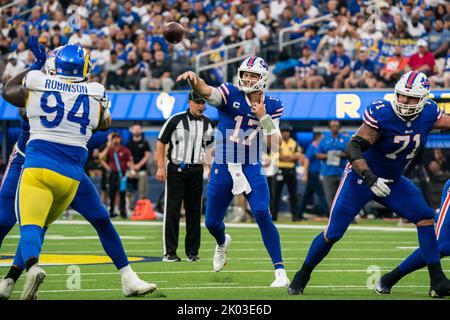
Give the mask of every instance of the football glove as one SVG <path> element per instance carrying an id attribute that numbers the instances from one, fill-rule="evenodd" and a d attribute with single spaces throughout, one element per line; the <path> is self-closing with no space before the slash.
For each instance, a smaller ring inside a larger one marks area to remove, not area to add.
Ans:
<path id="1" fill-rule="evenodd" d="M 111 104 L 111 102 L 106 95 L 99 100 L 101 108 L 102 108 L 102 120 L 106 120 L 110 115 L 110 111 L 109 111 Z"/>
<path id="2" fill-rule="evenodd" d="M 32 36 L 29 40 L 29 46 L 36 60 L 35 61 L 30 67 L 30 69 L 35 70 L 40 70 L 45 64 L 47 56 L 45 49 L 45 47 L 41 44 L 39 44 L 37 36 Z"/>
<path id="3" fill-rule="evenodd" d="M 369 170 L 366 170 L 362 173 L 363 175 L 362 179 L 374 194 L 378 197 L 388 197 L 391 191 L 388 185 L 386 184 L 393 182 L 393 180 L 389 179 L 380 178 L 375 175 Z"/>

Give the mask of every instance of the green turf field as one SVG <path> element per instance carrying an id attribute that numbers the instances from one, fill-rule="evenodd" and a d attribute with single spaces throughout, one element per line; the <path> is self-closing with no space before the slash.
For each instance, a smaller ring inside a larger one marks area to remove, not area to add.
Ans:
<path id="1" fill-rule="evenodd" d="M 287 296 L 287 289 L 268 287 L 274 278 L 271 263 L 263 245 L 259 231 L 254 224 L 243 224 L 226 228 L 232 239 L 227 264 L 221 273 L 212 272 L 212 259 L 215 243 L 205 228 L 202 228 L 202 243 L 200 253 L 201 262 L 186 262 L 184 254 L 184 226 L 181 227 L 180 244 L 178 254 L 183 258 L 182 262 L 170 263 L 158 261 L 132 263 L 133 268 L 143 279 L 158 284 L 158 290 L 152 294 L 139 299 L 235 299 L 239 300 L 254 299 L 428 299 L 428 272 L 424 269 L 409 276 L 398 283 L 392 295 L 381 296 L 374 293 L 367 284 L 372 273 L 367 272 L 368 268 L 380 268 L 383 273 L 393 268 L 417 246 L 417 235 L 412 227 L 397 227 L 395 222 L 364 221 L 352 226 L 342 241 L 336 244 L 332 251 L 313 274 L 309 285 L 302 296 Z M 112 264 L 79 265 L 81 273 L 78 287 L 74 277 L 70 277 L 74 262 L 69 259 L 66 265 L 44 266 L 47 276 L 39 291 L 39 299 L 124 299 L 121 290 L 120 277 Z M 57 262 L 70 255 L 105 255 L 93 228 L 81 221 L 67 222 L 60 220 L 49 229 L 43 248 L 43 253 L 64 255 L 49 259 Z M 323 222 L 279 225 L 283 254 L 288 274 L 291 279 L 303 261 L 313 237 L 320 232 Z M 162 247 L 161 236 L 162 228 L 160 223 L 124 223 L 116 224 L 129 257 L 161 257 Z M 18 229 L 14 228 L 4 241 L 0 253 L 3 259 L 0 264 L 8 265 L 7 256 L 14 253 L 18 239 Z M 13 299 L 19 299 L 22 283 L 21 279 L 14 290 Z M 450 264 L 448 260 L 443 260 L 444 269 L 450 275 Z M 94 261 L 91 257 L 77 256 L 85 262 Z M 2 277 L 7 271 L 7 267 L 0 267 Z"/>

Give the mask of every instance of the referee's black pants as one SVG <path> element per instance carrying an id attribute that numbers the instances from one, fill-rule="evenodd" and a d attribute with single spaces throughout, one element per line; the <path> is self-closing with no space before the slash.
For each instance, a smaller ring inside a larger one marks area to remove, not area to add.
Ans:
<path id="1" fill-rule="evenodd" d="M 289 194 L 290 207 L 292 216 L 292 220 L 297 219 L 298 211 L 297 181 L 297 176 L 295 168 L 290 169 L 284 168 L 280 168 L 274 177 L 275 180 L 273 194 L 273 201 L 271 201 L 272 206 L 271 210 L 272 216 L 273 221 L 277 221 L 281 196 L 284 185 L 286 183 L 288 188 Z"/>
<path id="2" fill-rule="evenodd" d="M 164 255 L 175 254 L 178 247 L 179 227 L 181 206 L 184 199 L 186 223 L 185 252 L 187 256 L 194 255 L 198 255 L 200 245 L 201 233 L 201 214 L 203 183 L 203 165 L 192 166 L 181 170 L 175 165 L 169 162 L 167 170 L 165 208 L 163 226 L 163 245 Z"/>

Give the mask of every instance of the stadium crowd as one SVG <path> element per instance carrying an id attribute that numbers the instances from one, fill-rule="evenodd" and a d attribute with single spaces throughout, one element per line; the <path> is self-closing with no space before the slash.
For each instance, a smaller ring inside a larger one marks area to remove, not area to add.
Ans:
<path id="1" fill-rule="evenodd" d="M 0 69 L 3 83 L 32 63 L 34 59 L 27 42 L 29 35 L 39 35 L 39 41 L 50 50 L 67 43 L 79 43 L 91 50 L 91 81 L 101 81 L 109 90 L 160 90 L 187 89 L 174 82 L 177 75 L 194 67 L 194 56 L 201 52 L 248 40 L 229 54 L 261 55 L 271 66 L 275 75 L 270 88 L 375 88 L 392 86 L 402 73 L 410 69 L 423 71 L 429 76 L 433 86 L 450 86 L 450 3 L 443 0 L 391 0 L 371 2 L 363 0 L 284 0 L 192 1 L 172 0 L 160 1 L 138 0 L 128 1 L 106 0 L 53 0 L 43 1 L 17 0 L 15 5 L 7 5 L 12 1 L 2 0 L 0 23 Z M 306 25 L 286 34 L 287 40 L 302 39 L 278 52 L 279 30 L 303 23 L 306 19 L 320 17 L 331 14 L 329 19 L 316 24 Z M 164 24 L 171 21 L 180 22 L 187 31 L 185 39 L 176 45 L 168 44 L 162 36 Z M 217 85 L 224 81 L 232 81 L 237 67 L 229 64 L 226 80 L 223 67 L 209 70 L 202 74 L 209 84 Z M 214 63 L 225 59 L 222 51 L 206 56 L 206 63 Z"/>

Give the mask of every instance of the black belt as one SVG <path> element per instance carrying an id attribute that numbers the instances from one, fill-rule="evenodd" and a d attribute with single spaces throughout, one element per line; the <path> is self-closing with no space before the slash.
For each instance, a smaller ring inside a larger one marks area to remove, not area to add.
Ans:
<path id="1" fill-rule="evenodd" d="M 178 168 L 183 170 L 185 169 L 189 169 L 203 167 L 203 164 L 180 164 L 178 165 L 171 162 L 169 162 L 169 166 L 173 166 L 173 167 L 178 169 Z"/>

